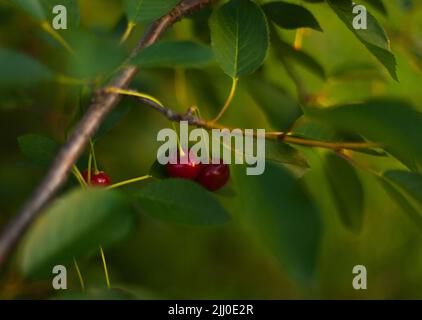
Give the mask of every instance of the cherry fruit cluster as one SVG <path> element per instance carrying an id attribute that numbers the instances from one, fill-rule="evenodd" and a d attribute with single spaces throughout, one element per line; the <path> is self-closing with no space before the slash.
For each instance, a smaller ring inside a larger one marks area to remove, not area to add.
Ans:
<path id="1" fill-rule="evenodd" d="M 167 163 L 166 168 L 167 172 L 170 177 L 183 179 L 194 180 L 210 191 L 215 191 L 223 187 L 228 182 L 230 175 L 230 170 L 228 165 L 223 163 L 222 159 L 219 161 L 211 161 L 214 163 L 207 164 L 203 164 L 190 152 L 185 152 L 182 156 L 179 152 L 177 161 L 171 161 L 177 163 Z M 187 157 L 187 161 L 181 161 L 186 160 Z"/>

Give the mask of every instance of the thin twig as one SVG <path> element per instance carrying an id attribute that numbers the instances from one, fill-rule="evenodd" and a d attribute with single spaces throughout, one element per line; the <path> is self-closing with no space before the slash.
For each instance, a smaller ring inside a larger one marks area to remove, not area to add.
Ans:
<path id="1" fill-rule="evenodd" d="M 346 142 L 340 141 L 336 142 L 316 140 L 298 137 L 292 135 L 287 132 L 265 132 L 265 139 L 279 140 L 288 143 L 313 147 L 316 147 L 328 149 L 336 151 L 344 149 L 361 149 L 380 148 L 379 144 L 371 142 Z M 186 121 L 191 125 L 208 129 L 218 129 L 222 130 L 224 129 L 232 131 L 235 129 L 240 129 L 240 134 L 245 135 L 250 134 L 244 130 L 246 129 L 233 128 L 215 123 L 214 120 L 210 121 L 203 120 L 196 116 L 194 114 L 195 109 L 189 108 L 188 111 L 183 114 L 179 114 L 168 108 L 162 105 L 158 105 L 154 100 L 150 100 L 146 98 L 141 98 L 133 96 L 139 101 L 145 104 L 164 115 L 168 119 L 171 121 Z M 251 135 L 256 136 L 255 130 Z"/>
<path id="2" fill-rule="evenodd" d="M 61 149 L 56 157 L 44 179 L 34 192 L 18 214 L 15 217 L 6 227 L 0 239 L 0 269 L 4 266 L 12 250 L 18 241 L 43 208 L 54 198 L 60 188 L 65 182 L 72 167 L 84 150 L 87 144 L 105 118 L 120 101 L 120 95 L 112 92 L 105 93 L 103 89 L 96 92 L 93 98 L 91 105 L 74 130 L 67 142 Z M 182 0 L 179 4 L 174 7 L 170 12 L 154 22 L 145 33 L 143 37 L 131 54 L 131 57 L 135 56 L 141 50 L 155 43 L 168 28 L 183 17 L 211 4 L 215 0 Z M 126 88 L 132 80 L 139 70 L 134 66 L 127 66 L 121 72 L 108 86 L 122 88 Z"/>

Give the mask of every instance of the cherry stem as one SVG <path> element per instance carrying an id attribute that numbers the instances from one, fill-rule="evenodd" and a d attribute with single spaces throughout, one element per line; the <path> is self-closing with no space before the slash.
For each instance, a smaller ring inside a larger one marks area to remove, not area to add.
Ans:
<path id="1" fill-rule="evenodd" d="M 379 148 L 383 146 L 377 143 L 369 142 L 333 142 L 329 141 L 315 140 L 293 136 L 288 132 L 265 132 L 265 138 L 268 139 L 279 140 L 288 143 L 313 147 L 318 147 L 322 148 L 335 150 L 350 149 L 364 149 Z M 221 125 L 210 121 L 206 121 L 199 119 L 193 124 L 208 129 L 222 129 L 233 130 L 233 128 L 226 126 Z M 240 135 L 247 135 L 244 129 L 240 129 L 241 131 Z M 250 134 L 255 137 L 256 133 Z"/>
<path id="2" fill-rule="evenodd" d="M 129 21 L 128 23 L 125 31 L 121 38 L 120 43 L 121 44 L 122 44 L 128 39 L 131 34 L 133 30 L 136 25 L 134 22 Z"/>
<path id="3" fill-rule="evenodd" d="M 92 139 L 91 138 L 89 142 L 90 144 L 90 156 L 92 156 L 92 159 L 94 167 L 94 174 L 98 174 L 99 171 L 96 158 L 95 152 L 94 143 Z M 90 171 L 90 167 L 89 165 L 89 169 Z"/>
<path id="4" fill-rule="evenodd" d="M 223 107 L 220 112 L 215 119 L 210 122 L 214 123 L 218 121 L 219 121 L 230 105 L 235 95 L 236 90 L 238 81 L 238 78 L 233 78 L 232 80 L 232 84 L 230 92 L 228 97 Z"/>
<path id="5" fill-rule="evenodd" d="M 87 184 L 90 185 L 91 183 L 92 167 L 92 153 L 90 153 L 88 159 L 88 167 L 87 171 L 88 169 L 87 176 Z"/>
<path id="6" fill-rule="evenodd" d="M 294 45 L 294 49 L 299 51 L 300 49 L 301 51 L 303 41 L 303 37 L 305 32 L 305 29 L 303 28 L 298 28 L 295 35 Z"/>
<path id="7" fill-rule="evenodd" d="M 207 159 L 209 156 L 209 141 L 207 141 L 207 140 L 203 132 L 204 131 L 201 131 L 201 135 L 204 142 L 205 141 L 206 145 L 206 149 Z M 201 116 L 199 108 L 197 106 L 193 106 L 192 109 L 194 113 L 195 113 L 199 120 L 200 118 L 200 121 L 202 117 Z"/>
<path id="8" fill-rule="evenodd" d="M 105 276 L 106 281 L 108 289 L 110 289 L 111 288 L 109 276 L 108 271 L 107 265 L 104 252 L 103 249 L 101 245 L 99 245 L 100 253 L 101 253 L 101 257 L 103 265 Z"/>
<path id="9" fill-rule="evenodd" d="M 127 180 L 122 181 L 111 185 L 105 188 L 108 189 L 112 189 L 116 188 L 130 184 L 141 181 L 146 180 L 153 177 L 150 175 L 145 175 L 145 176 L 134 178 Z"/>
<path id="10" fill-rule="evenodd" d="M 179 151 L 181 157 L 184 157 L 185 155 L 185 153 L 182 147 L 181 147 L 179 135 L 177 132 L 177 130 L 174 122 L 172 121 L 170 121 L 171 124 L 173 129 L 176 134 L 177 140 L 177 144 Z"/>
<path id="11" fill-rule="evenodd" d="M 78 276 L 82 291 L 85 291 L 85 285 L 84 280 L 81 273 L 80 269 L 77 262 L 75 258 L 73 259 L 75 268 Z"/>
<path id="12" fill-rule="evenodd" d="M 156 98 L 150 95 L 132 90 L 127 90 L 115 87 L 108 87 L 105 89 L 106 93 L 117 93 L 123 95 L 133 96 L 142 98 L 153 101 L 161 107 L 164 107 L 163 103 L 161 102 Z"/>
<path id="13" fill-rule="evenodd" d="M 82 187 L 86 187 L 87 185 L 87 184 L 84 179 L 82 175 L 76 165 L 73 165 L 72 170 L 72 172 Z"/>

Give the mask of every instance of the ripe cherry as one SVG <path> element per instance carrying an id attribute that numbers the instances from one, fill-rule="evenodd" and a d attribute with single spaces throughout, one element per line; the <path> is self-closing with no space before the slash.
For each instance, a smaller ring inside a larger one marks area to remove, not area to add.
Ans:
<path id="1" fill-rule="evenodd" d="M 103 172 L 105 171 L 101 171 L 99 172 L 91 175 L 90 184 L 90 185 L 95 186 L 108 186 L 112 183 L 110 178 L 107 173 Z M 82 175 L 85 181 L 88 182 L 88 170 L 84 170 L 86 171 L 83 171 Z"/>
<path id="2" fill-rule="evenodd" d="M 222 160 L 220 160 L 220 163 L 213 161 L 214 163 L 207 164 L 203 164 L 199 176 L 198 174 L 197 180 L 201 185 L 210 191 L 215 191 L 221 188 L 226 184 L 229 179 L 230 175 L 230 170 L 228 165 L 224 164 Z"/>
<path id="3" fill-rule="evenodd" d="M 184 179 L 193 180 L 199 175 L 201 169 L 201 165 L 198 159 L 190 152 L 185 151 L 181 156 L 179 152 L 178 153 L 177 163 L 173 164 L 169 162 L 166 166 L 166 169 L 169 176 L 175 178 L 180 178 Z M 187 160 L 187 164 L 182 162 L 182 160 Z"/>

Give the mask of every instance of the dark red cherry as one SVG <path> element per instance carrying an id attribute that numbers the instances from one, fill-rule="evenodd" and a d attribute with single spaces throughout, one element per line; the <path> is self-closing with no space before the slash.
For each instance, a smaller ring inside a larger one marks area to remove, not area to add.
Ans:
<path id="1" fill-rule="evenodd" d="M 108 174 L 103 171 L 101 171 L 95 174 L 92 174 L 91 178 L 90 185 L 95 186 L 107 186 L 111 185 L 112 182 Z M 82 174 L 85 181 L 88 182 L 88 170 L 84 170 Z"/>
<path id="2" fill-rule="evenodd" d="M 228 165 L 224 164 L 222 160 L 220 160 L 220 164 L 216 163 L 206 164 L 202 164 L 201 170 L 196 180 L 204 187 L 210 191 L 215 191 L 221 188 L 228 182 L 230 175 L 230 170 Z"/>
<path id="3" fill-rule="evenodd" d="M 191 153 L 185 151 L 181 156 L 179 152 L 177 162 L 173 164 L 169 162 L 166 167 L 167 172 L 170 177 L 177 178 L 192 180 L 196 179 L 201 169 L 201 165 L 198 159 Z M 187 164 L 182 162 L 182 160 L 187 160 Z"/>

